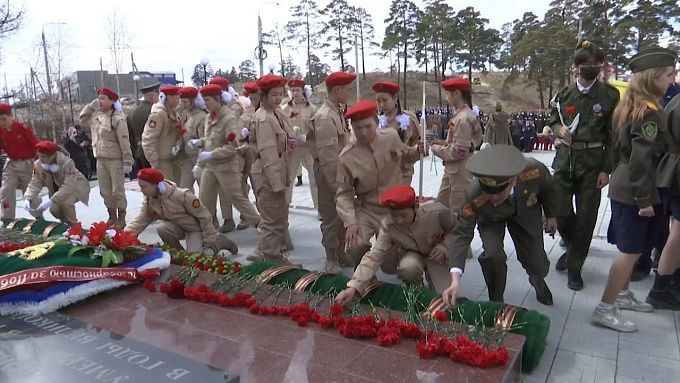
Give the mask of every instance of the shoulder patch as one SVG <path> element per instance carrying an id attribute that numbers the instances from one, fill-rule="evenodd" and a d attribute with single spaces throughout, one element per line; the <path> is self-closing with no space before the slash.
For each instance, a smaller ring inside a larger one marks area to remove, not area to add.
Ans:
<path id="1" fill-rule="evenodd" d="M 643 124 L 641 128 L 641 133 L 643 138 L 648 141 L 652 142 L 656 139 L 658 132 L 658 125 L 654 122 L 650 121 Z"/>
<path id="2" fill-rule="evenodd" d="M 201 205 L 200 200 L 197 198 L 195 198 L 192 202 L 192 207 L 195 208 L 199 208 Z"/>
<path id="3" fill-rule="evenodd" d="M 534 169 L 524 172 L 519 175 L 520 180 L 525 181 L 529 181 L 538 178 L 540 175 L 540 170 L 538 169 Z"/>
<path id="4" fill-rule="evenodd" d="M 476 207 L 473 200 L 473 203 L 469 203 L 465 205 L 461 208 L 461 214 L 464 218 L 468 219 L 472 219 L 476 217 L 477 213 L 476 212 Z"/>

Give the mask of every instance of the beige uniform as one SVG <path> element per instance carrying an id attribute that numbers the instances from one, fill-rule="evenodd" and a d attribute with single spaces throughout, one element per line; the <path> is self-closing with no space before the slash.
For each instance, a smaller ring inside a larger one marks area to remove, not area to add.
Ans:
<path id="1" fill-rule="evenodd" d="M 101 195 L 107 208 L 125 210 L 127 205 L 124 187 L 125 177 L 123 170 L 125 166 L 132 166 L 134 162 L 130 145 L 129 136 L 126 119 L 122 112 L 112 111 L 105 113 L 98 110 L 97 101 L 95 100 L 84 108 L 80 114 L 80 121 L 84 124 L 90 123 L 91 131 L 93 152 L 97 160 L 97 177 Z"/>
<path id="2" fill-rule="evenodd" d="M 408 117 L 408 127 L 404 130 L 401 125 L 400 121 L 396 118 L 387 118 L 387 126 L 395 130 L 399 135 L 403 143 L 409 146 L 415 146 L 420 140 L 420 125 L 416 116 L 412 112 L 404 111 L 403 114 Z M 414 174 L 414 165 L 419 158 L 414 161 L 404 161 L 403 164 L 404 184 L 410 185 Z"/>
<path id="3" fill-rule="evenodd" d="M 123 230 L 139 234 L 153 222 L 157 220 L 163 221 L 158 228 L 158 234 L 165 244 L 177 249 L 183 249 L 179 241 L 184 238 L 187 242 L 187 252 L 201 252 L 209 254 L 215 254 L 220 250 L 227 247 L 226 244 L 230 242 L 225 236 L 218 233 L 212 224 L 212 215 L 208 210 L 191 191 L 177 187 L 173 182 L 165 181 L 168 186 L 166 192 L 156 197 L 145 197 L 139 215 L 128 224 Z"/>
<path id="4" fill-rule="evenodd" d="M 290 184 L 288 160 L 289 152 L 288 141 L 292 128 L 288 119 L 279 108 L 272 110 L 261 108 L 255 112 L 250 138 L 250 145 L 257 149 L 257 156 L 251 170 L 253 185 L 257 207 L 261 215 L 261 223 L 259 227 L 261 238 L 258 249 L 266 260 L 282 260 L 282 251 L 286 248 L 286 237 L 289 210 L 286 201 L 286 189 Z"/>
<path id="5" fill-rule="evenodd" d="M 225 225 L 228 225 L 227 221 L 234 222 L 233 215 L 232 203 L 227 193 L 223 189 L 219 189 L 219 198 L 220 206 Z M 227 104 L 228 109 L 239 118 L 243 115 L 245 111 L 243 107 L 240 103 L 236 97 L 231 102 Z M 243 128 L 244 122 L 243 118 L 239 123 L 239 133 L 241 128 Z M 245 218 L 242 214 L 240 219 L 245 220 Z M 244 193 L 245 197 L 248 198 L 248 194 Z M 243 156 L 244 161 L 247 159 Z M 246 181 L 242 180 L 242 184 Z"/>
<path id="6" fill-rule="evenodd" d="M 181 161 L 181 174 L 179 186 L 193 191 L 193 186 L 195 181 L 192 170 L 197 161 L 197 156 L 200 150 L 199 148 L 192 149 L 188 144 L 190 140 L 203 138 L 205 137 L 204 130 L 206 112 L 196 107 L 186 112 L 185 118 L 182 122 L 183 126 L 186 131 L 183 137 L 182 144 L 182 150 L 180 155 Z"/>
<path id="7" fill-rule="evenodd" d="M 314 208 L 318 210 L 318 191 L 313 170 L 313 161 L 310 144 L 307 141 L 307 136 L 311 127 L 311 121 L 318 108 L 310 103 L 302 104 L 294 104 L 292 100 L 282 106 L 283 113 L 289 117 L 294 128 L 294 137 L 297 143 L 297 147 L 291 152 L 290 174 L 291 178 L 291 185 L 296 175 L 301 174 L 301 166 L 304 166 L 308 173 L 310 189 Z M 292 202 L 292 196 L 293 188 L 290 187 L 287 192 L 287 200 L 289 204 Z"/>
<path id="8" fill-rule="evenodd" d="M 339 263 L 345 264 L 344 239 L 345 231 L 336 209 L 335 196 L 338 188 L 337 179 L 337 173 L 340 153 L 348 142 L 351 134 L 346 124 L 345 118 L 337 105 L 325 100 L 312 119 L 311 130 L 307 136 L 314 162 L 314 172 L 318 193 L 318 210 L 321 217 L 322 244 L 326 254 L 326 271 L 331 271 L 339 268 Z"/>
<path id="9" fill-rule="evenodd" d="M 181 126 L 175 111 L 169 109 L 162 103 L 159 102 L 153 105 L 142 135 L 142 145 L 144 153 L 151 166 L 162 172 L 165 178 L 174 182 L 179 182 L 181 175 L 181 169 L 179 160 L 172 153 L 172 148 L 180 142 L 179 129 Z"/>
<path id="10" fill-rule="evenodd" d="M 455 215 L 445 206 L 438 202 L 426 202 L 417 207 L 415 220 L 406 227 L 401 227 L 394 224 L 389 216 L 383 219 L 377 239 L 368 253 L 364 255 L 347 286 L 355 288 L 360 294 L 364 294 L 366 285 L 373 279 L 379 267 L 388 274 L 396 274 L 403 282 L 422 284 L 422 275 L 425 270 L 431 288 L 440 293 L 448 286 L 450 281 L 448 261 L 440 265 L 427 259 L 434 247 L 441 244 L 446 249 L 445 253 L 449 254 L 454 249 L 451 245 L 453 237 L 452 232 L 456 223 Z M 395 248 L 397 256 L 391 258 L 387 257 L 388 250 Z"/>
<path id="11" fill-rule="evenodd" d="M 200 197 L 211 213 L 216 211 L 217 196 L 219 191 L 220 199 L 226 203 L 233 204 L 250 225 L 256 225 L 261 218 L 252 204 L 242 192 L 241 183 L 243 164 L 243 157 L 238 154 L 236 150 L 239 146 L 239 141 L 242 137 L 240 120 L 227 105 L 223 105 L 217 115 L 206 117 L 204 126 L 205 138 L 204 151 L 212 153 L 212 159 L 205 161 L 198 161 L 198 166 L 203 168 L 200 184 Z M 228 141 L 228 137 L 232 133 L 234 137 L 233 141 Z"/>
<path id="12" fill-rule="evenodd" d="M 49 197 L 52 202 L 50 209 L 50 213 L 59 220 L 70 225 L 75 225 L 78 221 L 76 215 L 75 202 L 80 201 L 87 205 L 89 201 L 89 196 L 90 188 L 89 183 L 82 174 L 75 166 L 74 162 L 68 155 L 61 152 L 56 152 L 56 163 L 60 169 L 55 173 L 50 172 L 43 169 L 39 160 L 34 161 L 33 175 L 26 191 L 25 199 L 31 201 L 31 208 L 36 210 L 42 201 L 39 194 L 43 187 L 47 188 Z"/>
<path id="13" fill-rule="evenodd" d="M 375 139 L 367 145 L 357 144 L 355 137 L 347 144 L 340 154 L 337 175 L 336 210 L 343 223 L 345 228 L 355 224 L 359 225 L 361 238 L 357 247 L 349 249 L 349 253 L 356 265 L 361 258 L 370 248 L 370 239 L 379 232 L 381 220 L 387 216 L 388 210 L 379 205 L 379 196 L 386 190 L 392 187 L 403 183 L 403 172 L 402 161 L 411 161 L 419 156 L 417 148 L 404 145 L 401 141 L 397 133 L 391 130 L 377 130 Z"/>
<path id="14" fill-rule="evenodd" d="M 257 155 L 257 150 L 252 144 L 246 143 L 248 150 L 244 153 L 243 158 L 244 160 L 242 174 L 242 181 L 241 185 L 243 193 L 247 198 L 249 195 L 248 179 L 252 185 L 251 173 L 251 169 Z M 244 111 L 240 118 L 244 126 L 249 132 L 252 131 L 253 120 L 255 112 L 254 108 L 249 108 Z"/>
<path id="15" fill-rule="evenodd" d="M 449 128 L 446 145 L 432 145 L 432 152 L 445 161 L 445 170 L 438 194 L 437 200 L 452 209 L 455 213 L 459 213 L 465 199 L 465 192 L 469 184 L 473 181 L 473 177 L 465 167 L 466 160 L 473 154 L 473 148 L 481 144 L 482 134 L 479 123 L 471 109 L 466 105 L 454 114 L 449 123 Z"/>

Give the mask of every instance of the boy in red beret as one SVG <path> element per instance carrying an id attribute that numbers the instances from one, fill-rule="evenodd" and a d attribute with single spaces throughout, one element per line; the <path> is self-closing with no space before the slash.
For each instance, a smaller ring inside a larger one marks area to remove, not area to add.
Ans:
<path id="1" fill-rule="evenodd" d="M 33 161 L 36 154 L 35 146 L 38 141 L 31 128 L 13 119 L 11 105 L 4 103 L 0 103 L 0 151 L 4 151 L 8 157 L 8 161 L 5 165 L 2 176 L 2 185 L 0 189 L 0 198 L 2 206 L 0 217 L 3 223 L 7 223 L 15 218 L 16 192 L 19 188 L 24 193 L 31 178 Z"/>
<path id="2" fill-rule="evenodd" d="M 415 284 L 423 284 L 423 273 L 424 271 L 430 287 L 441 294 L 447 287 L 452 286 L 454 297 L 458 294 L 457 288 L 462 270 L 456 268 L 449 270 L 448 254 L 452 251 L 452 231 L 456 222 L 455 215 L 444 205 L 435 201 L 418 204 L 415 192 L 409 185 L 398 185 L 384 191 L 380 197 L 380 205 L 389 211 L 388 216 L 382 220 L 378 237 L 368 253 L 364 255 L 356 269 L 352 278 L 347 284 L 347 288 L 336 297 L 336 301 L 344 304 L 351 300 L 357 292 L 362 296 L 377 285 L 373 280 L 378 268 L 389 274 L 396 274 L 404 283 Z M 387 254 L 388 250 L 396 247 L 400 249 L 391 256 Z"/>
<path id="3" fill-rule="evenodd" d="M 353 262 L 357 265 L 365 253 L 371 248 L 370 239 L 379 232 L 381 220 L 386 217 L 388 212 L 379 202 L 379 196 L 387 189 L 403 183 L 403 161 L 415 161 L 419 156 L 423 148 L 421 143 L 413 147 L 406 146 L 400 139 L 396 132 L 390 129 L 378 130 L 377 103 L 372 100 L 361 100 L 352 106 L 344 116 L 351 122 L 354 139 L 349 142 L 340 153 L 337 174 L 338 189 L 336 195 L 336 209 L 345 226 L 345 246 Z"/>
<path id="4" fill-rule="evenodd" d="M 43 212 L 48 209 L 53 216 L 66 224 L 73 225 L 78 223 L 75 206 L 78 201 L 88 205 L 90 189 L 89 183 L 75 165 L 73 160 L 52 141 L 41 141 L 35 145 L 38 159 L 34 163 L 33 174 L 24 197 L 24 207 L 37 218 L 42 218 Z M 39 194 L 45 186 L 48 191 L 48 198 L 43 201 Z"/>
<path id="5" fill-rule="evenodd" d="M 350 92 L 350 85 L 355 79 L 357 75 L 340 72 L 336 72 L 329 75 L 325 80 L 327 91 L 327 98 L 312 119 L 309 132 L 306 138 L 309 143 L 312 157 L 314 162 L 314 175 L 318 191 L 318 209 L 321 219 L 322 244 L 325 250 L 326 256 L 324 271 L 328 273 L 341 273 L 341 266 L 349 266 L 353 264 L 346 259 L 344 247 L 344 228 L 336 210 L 335 201 L 335 196 L 337 189 L 337 171 L 339 154 L 350 139 L 350 132 L 345 119 L 341 110 L 347 103 Z"/>
<path id="6" fill-rule="evenodd" d="M 165 180 L 163 173 L 154 168 L 146 168 L 140 170 L 137 174 L 139 186 L 145 198 L 138 216 L 123 229 L 138 234 L 145 230 L 151 223 L 157 220 L 162 220 L 157 229 L 158 234 L 166 245 L 179 250 L 185 250 L 179 240 L 186 239 L 186 250 L 190 252 L 199 252 L 210 256 L 217 255 L 220 250 L 225 249 L 234 254 L 238 253 L 238 248 L 235 243 L 216 231 L 212 223 L 212 215 L 206 207 L 190 190 L 178 187 L 173 182 Z"/>
<path id="7" fill-rule="evenodd" d="M 180 107 L 183 111 L 181 123 L 185 131 L 181 140 L 181 174 L 179 186 L 194 191 L 193 187 L 196 180 L 193 175 L 192 171 L 197 161 L 197 157 L 199 152 L 199 146 L 202 146 L 204 138 L 203 136 L 206 114 L 204 101 L 199 95 L 198 89 L 194 87 L 183 87 L 178 92 L 180 99 Z"/>

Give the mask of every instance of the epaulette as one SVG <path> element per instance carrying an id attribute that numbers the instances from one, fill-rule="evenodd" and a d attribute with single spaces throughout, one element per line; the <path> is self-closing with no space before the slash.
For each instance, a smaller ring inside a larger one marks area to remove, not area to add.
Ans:
<path id="1" fill-rule="evenodd" d="M 488 194 L 484 193 L 472 200 L 472 204 L 474 204 L 475 208 L 478 208 L 482 206 L 487 202 L 489 201 L 490 197 Z"/>
<path id="2" fill-rule="evenodd" d="M 520 180 L 524 181 L 528 181 L 533 180 L 540 177 L 540 170 L 536 168 L 528 171 L 526 171 L 520 174 L 519 175 Z"/>

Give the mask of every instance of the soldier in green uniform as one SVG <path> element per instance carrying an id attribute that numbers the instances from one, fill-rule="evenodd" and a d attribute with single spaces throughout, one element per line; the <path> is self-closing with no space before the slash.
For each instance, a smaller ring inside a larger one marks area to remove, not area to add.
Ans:
<path id="1" fill-rule="evenodd" d="M 503 144 L 512 145 L 512 141 L 509 129 L 508 119 L 509 120 L 507 113 L 503 112 L 501 102 L 496 102 L 495 111 L 491 114 L 484 136 L 484 140 L 483 142 L 489 145 Z"/>
<path id="2" fill-rule="evenodd" d="M 144 99 L 141 104 L 137 105 L 127 117 L 127 122 L 130 132 L 130 140 L 131 146 L 135 160 L 135 167 L 132 173 L 135 174 L 138 169 L 151 167 L 145 156 L 142 147 L 142 135 L 144 127 L 150 114 L 152 105 L 158 101 L 160 84 L 157 82 L 140 89 L 143 95 Z"/>
<path id="3" fill-rule="evenodd" d="M 675 52 L 662 48 L 652 48 L 640 52 L 631 59 L 628 65 L 633 74 L 626 93 L 614 113 L 613 118 L 615 150 L 614 165 L 609 192 L 612 214 L 608 235 L 609 241 L 616 244 L 619 252 L 613 261 L 601 300 L 594 310 L 591 319 L 593 323 L 622 332 L 636 332 L 636 325 L 622 318 L 619 310 L 623 309 L 650 313 L 657 305 L 663 308 L 669 303 L 662 294 L 648 296 L 647 303 L 639 302 L 628 287 L 634 264 L 642 253 L 653 244 L 660 231 L 657 226 L 663 210 L 657 181 L 677 178 L 677 166 L 672 167 L 673 174 L 656 174 L 660 160 L 669 150 L 680 152 L 669 138 L 665 115 L 660 105 L 661 98 L 673 81 L 675 74 Z M 662 288 L 657 277 L 655 288 Z"/>
<path id="4" fill-rule="evenodd" d="M 561 271 L 568 270 L 568 287 L 573 290 L 579 290 L 583 288 L 581 269 L 587 257 L 597 217 L 601 196 L 601 189 L 608 184 L 612 166 L 611 159 L 611 146 L 612 114 L 619 100 L 618 89 L 596 80 L 605 60 L 603 51 L 587 41 L 582 41 L 578 46 L 574 58 L 574 66 L 578 76 L 574 83 L 556 94 L 552 101 L 553 108 L 548 123 L 557 137 L 561 137 L 562 145 L 556 155 L 554 163 L 555 172 L 554 177 L 558 191 L 558 204 L 556 213 L 559 225 L 559 230 L 567 248 L 556 264 L 556 270 Z M 576 202 L 575 211 L 572 201 Z"/>
<path id="5" fill-rule="evenodd" d="M 555 186 L 549 171 L 543 164 L 534 159 L 526 159 L 518 149 L 511 145 L 498 144 L 489 147 L 472 156 L 465 166 L 477 178 L 469 185 L 457 224 L 453 231 L 451 258 L 453 267 L 463 271 L 468 248 L 473 238 L 476 224 L 480 234 L 484 251 L 479 258 L 484 278 L 488 288 L 489 299 L 493 301 L 502 301 L 506 283 L 507 266 L 504 245 L 505 232 L 507 228 L 515 246 L 517 257 L 529 276 L 529 281 L 536 291 L 537 301 L 548 306 L 553 304 L 552 295 L 544 279 L 549 270 L 549 261 L 544 249 L 543 234 L 544 229 L 552 235 L 557 231 L 557 222 L 555 217 L 556 197 Z M 451 306 L 455 300 L 455 294 L 445 292 L 444 299 Z M 545 213 L 546 219 L 545 226 L 542 219 Z"/>

